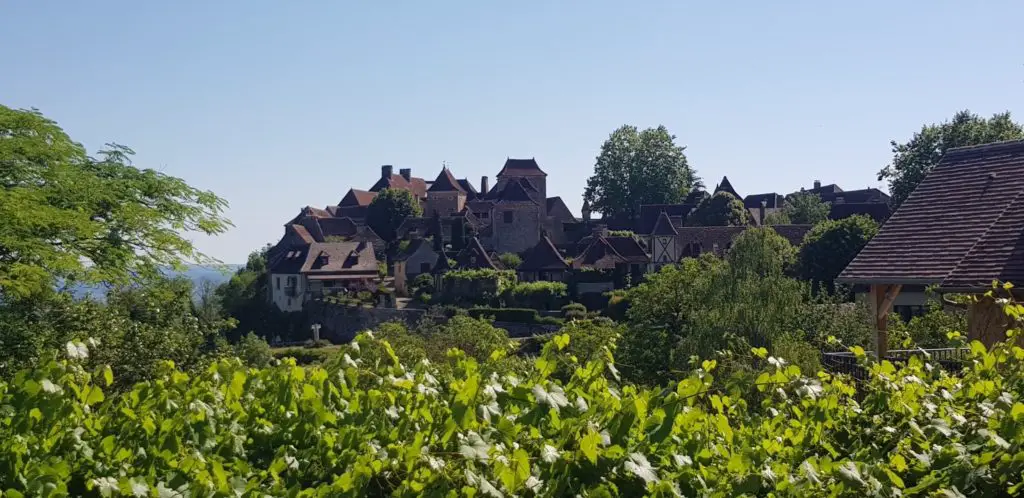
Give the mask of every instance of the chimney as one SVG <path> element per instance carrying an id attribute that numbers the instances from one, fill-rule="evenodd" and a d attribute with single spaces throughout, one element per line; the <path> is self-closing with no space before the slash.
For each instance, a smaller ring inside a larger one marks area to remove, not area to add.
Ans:
<path id="1" fill-rule="evenodd" d="M 393 174 L 393 165 L 381 165 L 381 178 L 385 179 L 389 179 Z"/>
<path id="2" fill-rule="evenodd" d="M 487 194 L 487 193 L 489 189 L 489 180 L 487 176 L 483 176 L 481 177 L 480 188 L 480 194 L 483 195 Z"/>
<path id="3" fill-rule="evenodd" d="M 606 237 L 610 234 L 608 228 L 606 224 L 598 224 L 593 227 L 592 234 L 595 238 L 600 237 Z"/>
<path id="4" fill-rule="evenodd" d="M 411 168 L 403 168 L 399 170 L 401 175 L 407 182 L 411 182 Z"/>
<path id="5" fill-rule="evenodd" d="M 821 181 L 819 180 L 815 180 L 813 184 L 814 185 L 814 189 L 820 189 L 821 187 Z"/>
<path id="6" fill-rule="evenodd" d="M 766 215 L 766 210 L 767 200 L 762 199 L 760 203 L 759 212 L 759 221 L 758 225 L 763 226 Z"/>

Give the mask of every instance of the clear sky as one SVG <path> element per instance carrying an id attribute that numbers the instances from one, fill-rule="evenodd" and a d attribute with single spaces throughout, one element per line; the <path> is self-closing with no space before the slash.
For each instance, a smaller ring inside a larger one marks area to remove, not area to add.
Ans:
<path id="1" fill-rule="evenodd" d="M 726 174 L 740 194 L 793 191 L 817 179 L 849 189 L 879 186 L 875 173 L 891 159 L 889 140 L 905 140 L 924 124 L 945 120 L 964 107 L 985 115 L 1009 109 L 1024 120 L 1024 1 L 697 1 L 496 1 L 291 2 L 276 0 L 50 2 L 9 0 L 0 2 L 0 104 L 39 108 L 92 151 L 112 140 L 135 148 L 138 166 L 156 168 L 227 198 L 235 228 L 218 238 L 197 238 L 200 249 L 226 262 L 242 262 L 250 251 L 280 238 L 283 224 L 303 206 L 336 204 L 349 187 L 370 188 L 384 164 L 413 168 L 414 175 L 433 180 L 445 160 L 458 177 L 494 176 L 507 157 L 535 157 L 549 175 L 548 195 L 560 195 L 578 215 L 582 191 L 601 143 L 621 124 L 669 127 L 710 189 Z"/>

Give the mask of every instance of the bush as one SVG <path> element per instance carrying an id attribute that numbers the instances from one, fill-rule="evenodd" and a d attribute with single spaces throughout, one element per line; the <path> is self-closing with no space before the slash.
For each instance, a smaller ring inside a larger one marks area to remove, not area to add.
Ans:
<path id="1" fill-rule="evenodd" d="M 514 270 L 518 268 L 522 263 L 522 259 L 518 254 L 512 253 L 502 253 L 498 258 L 504 268 L 510 270 Z"/>
<path id="2" fill-rule="evenodd" d="M 538 281 L 519 283 L 508 289 L 503 296 L 510 306 L 536 309 L 541 310 L 551 310 L 558 309 L 564 304 L 567 294 L 567 285 L 562 282 L 554 282 Z"/>
<path id="3" fill-rule="evenodd" d="M 270 347 L 264 339 L 251 332 L 242 337 L 238 344 L 234 345 L 234 354 L 251 367 L 261 368 L 270 365 L 274 357 Z"/>
<path id="4" fill-rule="evenodd" d="M 538 323 L 540 317 L 537 310 L 529 308 L 475 308 L 467 310 L 468 316 L 478 319 L 488 318 L 492 318 L 496 321 L 506 322 L 527 323 Z"/>
<path id="5" fill-rule="evenodd" d="M 625 321 L 629 307 L 629 296 L 624 290 L 617 290 L 607 293 L 608 304 L 603 314 L 614 321 Z"/>
<path id="6" fill-rule="evenodd" d="M 293 347 L 279 349 L 273 350 L 273 356 L 278 359 L 290 358 L 294 358 L 298 364 L 302 365 L 323 364 L 332 358 L 337 352 L 338 348 L 315 348 Z"/>
<path id="7" fill-rule="evenodd" d="M 442 303 L 461 305 L 484 305 L 493 302 L 509 288 L 515 285 L 516 279 L 514 271 L 506 270 L 478 269 L 474 270 L 461 270 L 449 271 L 443 275 L 440 299 Z"/>
<path id="8" fill-rule="evenodd" d="M 316 340 L 310 339 L 304 343 L 304 347 L 309 348 L 320 348 L 330 346 L 334 344 L 330 341 L 325 339 Z"/>
<path id="9" fill-rule="evenodd" d="M 563 317 L 568 320 L 581 320 L 588 317 L 588 312 L 585 306 L 579 303 L 571 303 L 562 307 L 561 310 Z"/>
<path id="10" fill-rule="evenodd" d="M 418 275 L 412 282 L 411 287 L 414 295 L 419 296 L 423 294 L 430 294 L 435 292 L 435 285 L 433 275 L 426 273 Z"/>

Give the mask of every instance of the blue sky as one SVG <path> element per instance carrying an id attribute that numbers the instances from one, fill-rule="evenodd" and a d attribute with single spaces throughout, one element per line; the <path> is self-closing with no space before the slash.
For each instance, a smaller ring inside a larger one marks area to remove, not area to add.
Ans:
<path id="1" fill-rule="evenodd" d="M 534 157 L 549 174 L 549 195 L 561 195 L 578 214 L 582 191 L 601 143 L 619 125 L 668 126 L 710 188 L 725 174 L 741 194 L 792 191 L 817 179 L 849 189 L 880 186 L 875 173 L 891 159 L 889 140 L 906 140 L 923 124 L 945 120 L 964 107 L 985 115 L 1009 109 L 1024 120 L 1024 3 L 1018 1 L 706 2 L 655 1 L 471 2 L 302 2 L 224 0 L 164 2 L 3 2 L 0 6 L 0 103 L 14 107 L 37 107 L 92 151 L 112 140 L 135 148 L 138 166 L 156 168 L 227 198 L 235 228 L 220 237 L 195 239 L 203 251 L 226 262 L 241 262 L 250 251 L 281 237 L 283 224 L 303 206 L 336 204 L 349 187 L 367 188 L 378 178 L 381 163 L 413 168 L 414 174 L 433 180 L 445 160 L 459 177 L 493 176 L 507 157 Z"/>

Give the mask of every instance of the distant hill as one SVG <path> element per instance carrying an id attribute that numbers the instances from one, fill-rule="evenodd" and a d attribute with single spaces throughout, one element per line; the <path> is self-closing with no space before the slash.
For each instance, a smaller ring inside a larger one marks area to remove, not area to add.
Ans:
<path id="1" fill-rule="evenodd" d="M 234 273 L 244 265 L 231 264 L 218 266 L 190 265 L 183 271 L 179 272 L 167 271 L 170 276 L 183 276 L 192 281 L 196 297 L 202 288 L 203 283 L 209 280 L 215 287 L 229 280 Z M 80 285 L 71 289 L 72 294 L 80 298 L 89 296 L 99 300 L 104 300 L 107 290 L 106 286 L 90 286 Z"/>

